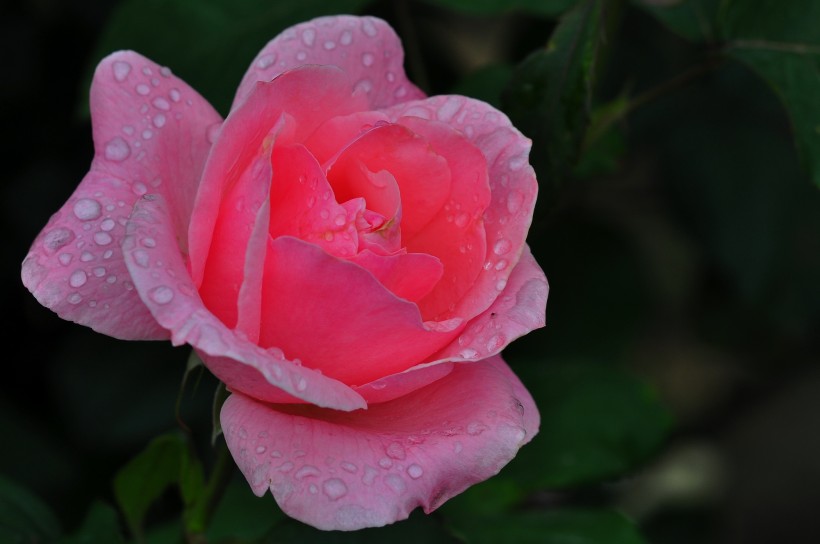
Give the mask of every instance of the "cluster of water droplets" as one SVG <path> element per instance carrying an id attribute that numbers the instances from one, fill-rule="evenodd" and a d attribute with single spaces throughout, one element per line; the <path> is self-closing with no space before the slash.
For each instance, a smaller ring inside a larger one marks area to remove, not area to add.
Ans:
<path id="1" fill-rule="evenodd" d="M 255 61 L 254 68 L 259 79 L 266 81 L 285 70 L 304 64 L 337 64 L 352 74 L 361 74 L 354 84 L 354 90 L 369 94 L 382 87 L 396 99 L 402 99 L 408 95 L 408 89 L 399 75 L 402 70 L 401 62 L 391 47 L 385 47 L 385 43 L 375 20 L 371 18 L 350 18 L 340 17 L 302 24 L 287 30 L 275 41 L 275 45 L 264 50 Z"/>

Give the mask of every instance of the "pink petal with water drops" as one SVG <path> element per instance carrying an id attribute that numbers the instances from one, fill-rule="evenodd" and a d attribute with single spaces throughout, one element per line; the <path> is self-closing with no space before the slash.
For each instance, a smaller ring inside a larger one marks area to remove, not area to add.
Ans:
<path id="1" fill-rule="evenodd" d="M 168 333 L 157 324 L 134 290 L 123 260 L 120 245 L 131 208 L 139 196 L 149 191 L 164 194 L 171 204 L 170 221 L 174 232 L 183 241 L 194 196 L 210 145 L 206 138 L 207 129 L 222 120 L 204 99 L 168 71 L 136 53 L 126 51 L 112 54 L 101 61 L 95 73 L 91 89 L 91 107 L 95 154 L 91 169 L 59 212 L 55 214 L 35 241 L 23 265 L 23 282 L 40 302 L 64 318 L 91 327 L 99 332 L 123 339 L 165 339 Z"/>
<path id="2" fill-rule="evenodd" d="M 376 111 L 366 111 L 332 118 L 324 123 L 311 135 L 305 140 L 305 145 L 323 167 L 329 166 L 328 162 L 332 160 L 348 146 L 365 133 L 379 124 L 385 124 L 388 120 L 384 113 Z"/>
<path id="3" fill-rule="evenodd" d="M 427 386 L 390 402 L 371 405 L 368 410 L 345 413 L 308 407 L 266 405 L 242 395 L 232 395 L 222 407 L 221 422 L 230 451 L 254 492 L 261 497 L 269 488 L 284 513 L 323 530 L 354 530 L 385 525 L 405 518 L 419 505 L 428 513 L 463 490 L 497 473 L 538 432 L 539 416 L 531 396 L 499 356 L 476 364 L 456 365 L 450 374 Z"/>
<path id="4" fill-rule="evenodd" d="M 300 358 L 306 366 L 320 370 L 323 374 L 352 385 L 364 384 L 387 375 L 404 371 L 448 343 L 455 335 L 454 326 L 423 323 L 416 305 L 400 298 L 389 291 L 369 272 L 355 264 L 332 256 L 316 246 L 295 238 L 281 237 L 269 242 L 264 282 L 260 345 L 281 348 L 287 356 Z"/>
<path id="5" fill-rule="evenodd" d="M 468 319 L 484 311 L 495 296 L 498 286 L 506 281 L 520 257 L 531 221 L 538 188 L 534 172 L 528 161 L 531 142 L 513 127 L 506 116 L 486 103 L 461 96 L 436 96 L 424 100 L 398 105 L 384 112 L 393 120 L 408 115 L 437 120 L 450 126 L 462 133 L 484 155 L 488 169 L 491 200 L 482 217 L 486 239 L 486 257 L 475 281 L 454 310 L 454 314 Z"/>
<path id="6" fill-rule="evenodd" d="M 220 130 L 217 142 L 208 159 L 199 189 L 188 235 L 191 270 L 195 284 L 200 285 L 220 204 L 227 188 L 237 180 L 253 159 L 274 126 L 278 123 L 283 123 L 276 140 L 276 146 L 302 142 L 320 125 L 329 118 L 366 109 L 366 102 L 362 96 L 354 96 L 347 76 L 336 67 L 309 66 L 293 70 L 267 83 L 256 82 L 252 86 L 253 91 L 241 105 L 233 109 Z"/>
<path id="7" fill-rule="evenodd" d="M 491 306 L 480 315 L 470 321 L 461 333 L 457 340 L 429 359 L 431 361 L 470 360 L 480 360 L 498 354 L 512 341 L 532 331 L 545 325 L 545 309 L 549 290 L 546 277 L 530 252 L 529 248 L 525 245 L 521 258 L 508 279 L 495 286 L 500 293 Z"/>
<path id="8" fill-rule="evenodd" d="M 416 302 L 429 293 L 441 279 L 443 272 L 443 267 L 438 258 L 426 254 L 401 252 L 393 255 L 379 255 L 367 249 L 354 256 L 350 260 L 372 273 L 381 284 L 397 296 L 411 302 Z"/>
<path id="9" fill-rule="evenodd" d="M 205 307 L 196 290 L 175 240 L 166 203 L 161 195 L 149 194 L 138 201 L 128 222 L 127 233 L 122 246 L 126 264 L 141 299 L 159 324 L 168 330 L 175 345 L 187 343 L 195 348 L 208 368 L 233 391 L 239 391 L 264 401 L 275 402 L 292 402 L 298 400 L 338 410 L 354 410 L 367 406 L 361 396 L 345 385 L 285 359 L 280 350 L 260 348 L 242 334 L 229 329 Z M 152 243 L 146 244 L 148 238 Z"/>
<path id="10" fill-rule="evenodd" d="M 271 187 L 271 216 L 269 231 L 272 238 L 283 236 L 294 236 L 321 247 L 330 254 L 345 257 L 354 256 L 358 249 L 356 226 L 356 217 L 364 210 L 364 203 L 361 199 L 342 205 L 338 203 L 321 167 L 303 145 L 275 146 L 272 154 L 273 176 Z"/>
<path id="11" fill-rule="evenodd" d="M 372 17 L 359 17 L 343 15 L 318 18 L 289 28 L 268 43 L 255 58 L 242 80 L 231 108 L 235 108 L 249 95 L 255 81 L 269 81 L 287 70 L 307 64 L 334 65 L 348 73 L 357 90 L 368 97 L 370 109 L 381 108 L 404 101 L 421 98 L 425 95 L 414 85 L 408 81 L 403 68 L 404 53 L 400 40 L 391 27 L 383 20 Z"/>

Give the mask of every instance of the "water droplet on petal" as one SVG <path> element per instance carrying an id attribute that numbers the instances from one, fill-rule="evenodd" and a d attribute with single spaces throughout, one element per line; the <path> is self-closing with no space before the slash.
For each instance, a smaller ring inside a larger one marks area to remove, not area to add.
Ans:
<path id="1" fill-rule="evenodd" d="M 98 232 L 94 234 L 93 238 L 96 244 L 101 246 L 110 244 L 113 239 L 108 233 L 104 232 Z"/>
<path id="2" fill-rule="evenodd" d="M 256 450 L 255 450 L 257 454 L 263 454 L 265 453 L 267 449 L 265 446 L 261 445 L 259 446 L 257 446 Z"/>
<path id="3" fill-rule="evenodd" d="M 170 110 L 170 103 L 165 98 L 161 97 L 156 97 L 152 102 L 153 106 L 160 110 L 166 111 Z"/>
<path id="4" fill-rule="evenodd" d="M 137 93 L 138 94 L 144 96 L 150 94 L 150 87 L 146 84 L 142 83 L 137 85 L 135 89 Z"/>
<path id="5" fill-rule="evenodd" d="M 331 40 L 328 40 L 324 42 L 323 47 L 325 50 L 332 50 L 336 48 L 336 43 Z"/>
<path id="6" fill-rule="evenodd" d="M 55 251 L 71 242 L 75 236 L 74 232 L 67 228 L 61 227 L 53 230 L 46 234 L 43 240 L 43 244 L 48 250 Z"/>
<path id="7" fill-rule="evenodd" d="M 362 23 L 362 30 L 364 34 L 370 37 L 375 37 L 377 34 L 377 30 L 371 19 L 365 18 Z"/>
<path id="8" fill-rule="evenodd" d="M 152 138 L 153 136 L 153 131 L 149 129 L 146 129 L 142 131 L 141 135 L 144 140 L 148 140 Z"/>
<path id="9" fill-rule="evenodd" d="M 114 77 L 117 82 L 121 82 L 125 80 L 131 71 L 132 67 L 128 62 L 122 61 L 115 61 L 112 66 Z"/>
<path id="10" fill-rule="evenodd" d="M 87 281 L 87 276 L 85 272 L 81 270 L 77 270 L 72 273 L 69 279 L 69 284 L 71 287 L 78 288 L 84 285 Z"/>
<path id="11" fill-rule="evenodd" d="M 164 114 L 160 113 L 155 116 L 154 117 L 152 121 L 153 125 L 157 128 L 162 128 L 166 123 L 166 118 Z"/>
<path id="12" fill-rule="evenodd" d="M 67 297 L 67 301 L 71 304 L 75 305 L 80 303 L 81 301 L 82 303 L 82 297 L 78 292 L 77 294 L 76 292 L 71 294 Z"/>
<path id="13" fill-rule="evenodd" d="M 60 263 L 64 266 L 67 266 L 73 259 L 73 255 L 69 253 L 63 253 L 59 255 L 58 259 Z"/>
<path id="14" fill-rule="evenodd" d="M 480 434 L 489 427 L 484 424 L 480 422 L 476 421 L 469 423 L 466 430 L 468 434 L 474 436 L 480 435 Z"/>
<path id="15" fill-rule="evenodd" d="M 146 194 L 148 190 L 145 184 L 141 182 L 135 182 L 132 186 L 132 191 L 139 196 L 142 196 Z"/>
<path id="16" fill-rule="evenodd" d="M 353 473 L 357 472 L 357 467 L 355 464 L 345 461 L 344 461 L 340 463 L 341 468 L 348 472 Z"/>
<path id="17" fill-rule="evenodd" d="M 384 477 L 384 481 L 386 485 L 396 493 L 399 494 L 403 493 L 407 489 L 404 481 L 399 475 L 391 473 Z"/>
<path id="18" fill-rule="evenodd" d="M 368 486 L 372 486 L 375 480 L 378 475 L 378 471 L 370 465 L 364 465 L 364 472 L 362 478 L 362 482 Z"/>
<path id="19" fill-rule="evenodd" d="M 465 213 L 460 213 L 462 214 L 457 215 L 454 220 L 455 224 L 460 228 L 462 228 L 466 226 L 469 220 L 469 216 Z"/>
<path id="20" fill-rule="evenodd" d="M 308 465 L 306 464 L 296 471 L 294 475 L 295 478 L 301 480 L 308 477 L 314 477 L 319 476 L 321 472 L 320 472 L 318 468 L 312 465 Z"/>
<path id="21" fill-rule="evenodd" d="M 364 52 L 366 53 L 363 53 L 361 59 L 362 63 L 365 67 L 369 67 L 373 65 L 375 58 L 373 54 L 368 52 Z"/>
<path id="22" fill-rule="evenodd" d="M 257 63 L 257 67 L 261 69 L 266 69 L 271 66 L 276 62 L 277 57 L 276 53 L 271 53 L 263 56 L 258 59 Z"/>
<path id="23" fill-rule="evenodd" d="M 344 30 L 346 31 L 343 31 L 339 39 L 339 41 L 341 44 L 346 46 L 351 44 L 353 40 L 353 36 L 351 32 L 348 30 Z"/>
<path id="24" fill-rule="evenodd" d="M 105 267 L 95 267 L 92 271 L 95 277 L 102 277 L 106 274 L 106 270 Z"/>
<path id="25" fill-rule="evenodd" d="M 294 464 L 292 462 L 288 461 L 278 467 L 278 470 L 283 473 L 285 473 L 289 472 L 294 468 Z"/>
<path id="26" fill-rule="evenodd" d="M 166 286 L 162 285 L 152 289 L 149 293 L 149 297 L 158 304 L 166 304 L 170 302 L 174 297 L 174 291 L 170 288 Z"/>
<path id="27" fill-rule="evenodd" d="M 459 356 L 466 359 L 473 359 L 477 357 L 478 356 L 478 352 L 474 349 L 470 348 L 465 348 L 467 349 L 462 350 L 459 352 Z"/>
<path id="28" fill-rule="evenodd" d="M 113 230 L 116 225 L 115 221 L 113 219 L 107 218 L 100 223 L 100 227 L 102 231 L 108 232 L 112 230 Z"/>
<path id="29" fill-rule="evenodd" d="M 503 255 L 507 253 L 511 250 L 512 246 L 511 242 L 506 239 L 500 239 L 494 244 L 493 249 L 494 253 L 499 256 Z"/>
<path id="30" fill-rule="evenodd" d="M 346 485 L 340 478 L 331 478 L 322 483 L 322 488 L 323 492 L 329 499 L 334 501 L 344 496 L 349 491 Z"/>
<path id="31" fill-rule="evenodd" d="M 173 102 L 179 102 L 181 98 L 181 95 L 179 90 L 175 88 L 172 88 L 169 92 L 169 96 Z"/>
<path id="32" fill-rule="evenodd" d="M 306 46 L 311 47 L 315 41 L 316 33 L 315 29 L 311 28 L 306 28 L 302 33 L 301 37 L 302 41 Z"/>
<path id="33" fill-rule="evenodd" d="M 120 137 L 115 137 L 108 142 L 105 147 L 104 154 L 105 158 L 112 161 L 117 161 L 117 162 L 125 160 L 131 153 L 130 147 L 124 139 Z"/>
<path id="34" fill-rule="evenodd" d="M 207 128 L 206 135 L 207 140 L 210 144 L 214 144 L 218 138 L 221 128 L 221 123 L 214 123 Z"/>
<path id="35" fill-rule="evenodd" d="M 393 441 L 387 446 L 385 450 L 388 456 L 394 459 L 401 460 L 405 459 L 406 455 L 404 447 L 398 442 Z"/>
<path id="36" fill-rule="evenodd" d="M 507 280 L 503 278 L 499 280 L 498 280 L 496 284 L 496 289 L 499 291 L 503 291 L 507 284 Z"/>
<path id="37" fill-rule="evenodd" d="M 73 207 L 73 213 L 79 220 L 86 221 L 97 219 L 101 214 L 102 209 L 100 203 L 96 200 L 89 198 L 83 198 L 76 201 Z"/>
<path id="38" fill-rule="evenodd" d="M 84 251 L 81 255 L 80 260 L 83 262 L 89 262 L 93 260 L 94 260 L 94 256 L 91 252 L 87 251 Z"/>
<path id="39" fill-rule="evenodd" d="M 509 213 L 513 214 L 517 212 L 521 207 L 524 200 L 524 196 L 521 192 L 513 190 L 508 194 L 506 206 Z"/>
<path id="40" fill-rule="evenodd" d="M 510 170 L 516 171 L 522 168 L 527 162 L 525 158 L 519 156 L 513 158 L 509 160 L 508 167 L 509 165 Z"/>
<path id="41" fill-rule="evenodd" d="M 411 478 L 416 479 L 420 478 L 423 474 L 423 468 L 419 465 L 414 463 L 407 467 L 407 473 Z"/>

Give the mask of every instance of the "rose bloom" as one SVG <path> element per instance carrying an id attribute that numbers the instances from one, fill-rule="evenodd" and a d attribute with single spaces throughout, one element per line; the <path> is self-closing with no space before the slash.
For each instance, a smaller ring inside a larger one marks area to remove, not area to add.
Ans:
<path id="1" fill-rule="evenodd" d="M 530 395 L 498 354 L 510 341 L 543 325 L 548 283 L 525 243 L 538 188 L 528 157 L 530 145 L 502 113 L 482 102 L 461 96 L 426 97 L 404 77 L 402 44 L 387 23 L 371 17 L 336 16 L 317 19 L 285 30 L 259 53 L 239 86 L 231 111 L 224 121 L 202 97 L 166 69 L 131 51 L 113 53 L 96 69 L 90 96 L 95 154 L 89 173 L 36 239 L 22 266 L 23 281 L 39 301 L 62 317 L 116 338 L 188 343 L 231 392 L 220 418 L 229 450 L 256 495 L 270 491 L 286 514 L 319 528 L 351 530 L 403 520 L 418 505 L 428 513 L 464 489 L 497 473 L 537 431 L 540 417 Z"/>

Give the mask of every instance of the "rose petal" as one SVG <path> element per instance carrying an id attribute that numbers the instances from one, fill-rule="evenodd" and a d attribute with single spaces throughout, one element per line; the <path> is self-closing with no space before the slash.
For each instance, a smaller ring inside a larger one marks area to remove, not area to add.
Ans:
<path id="1" fill-rule="evenodd" d="M 324 123 L 305 141 L 305 145 L 317 160 L 326 170 L 329 166 L 328 161 L 334 158 L 348 146 L 365 133 L 371 130 L 380 123 L 385 124 L 388 120 L 384 113 L 376 111 L 365 111 L 337 117 L 330 119 Z"/>
<path id="2" fill-rule="evenodd" d="M 355 264 L 333 257 L 316 246 L 291 237 L 282 237 L 269 242 L 263 292 L 261 345 L 281 348 L 287 356 L 300 358 L 307 366 L 350 385 L 365 384 L 386 375 L 404 371 L 448 343 L 456 335 L 454 330 L 434 330 L 423 324 L 417 306 L 397 297 L 378 282 L 372 274 Z"/>
<path id="3" fill-rule="evenodd" d="M 397 296 L 411 302 L 417 302 L 432 290 L 442 277 L 443 267 L 441 263 L 436 257 L 419 253 L 402 253 L 391 255 L 379 255 L 365 249 L 349 260 L 371 272 L 380 283 Z"/>
<path id="4" fill-rule="evenodd" d="M 406 243 L 407 237 L 411 237 L 432 220 L 442 207 L 451 191 L 451 170 L 444 158 L 426 140 L 401 125 L 384 125 L 369 130 L 343 150 L 329 168 L 328 177 L 340 202 L 357 195 L 366 199 L 368 209 L 378 212 L 388 220 L 392 218 L 400 204 L 402 240 Z M 395 181 L 395 185 L 386 181 L 381 183 L 372 176 L 366 176 L 361 173 L 377 174 L 383 171 L 388 172 Z M 396 184 L 401 195 L 392 192 Z"/>
<path id="5" fill-rule="evenodd" d="M 436 96 L 423 100 L 398 105 L 384 111 L 394 122 L 406 115 L 438 120 L 458 130 L 484 154 L 488 167 L 492 200 L 483 215 L 487 251 L 486 259 L 473 284 L 452 313 L 468 319 L 484 311 L 494 298 L 493 294 L 499 284 L 507 281 L 513 267 L 520 257 L 531 221 L 538 188 L 534 172 L 528 161 L 531 142 L 513 127 L 505 115 L 483 102 L 461 96 Z"/>
<path id="6" fill-rule="evenodd" d="M 272 238 L 283 236 L 294 236 L 317 245 L 332 255 L 347 257 L 354 256 L 358 248 L 355 221 L 357 215 L 363 211 L 364 203 L 360 200 L 348 203 L 346 207 L 338 203 L 322 169 L 314 157 L 301 145 L 275 146 L 272 157 L 273 169 L 271 212 L 269 231 Z"/>
<path id="7" fill-rule="evenodd" d="M 255 58 L 238 88 L 232 109 L 237 107 L 250 93 L 255 81 L 269 81 L 287 70 L 307 64 L 334 65 L 348 73 L 356 87 L 368 96 L 370 109 L 385 107 L 403 101 L 421 98 L 425 95 L 414 85 L 407 80 L 403 67 L 404 52 L 400 41 L 393 30 L 385 21 L 372 17 L 358 17 L 342 15 L 318 18 L 289 28 L 268 43 Z"/>
<path id="8" fill-rule="evenodd" d="M 239 176 L 235 183 L 227 187 L 215 222 L 209 257 L 206 262 L 199 293 L 205 305 L 230 329 L 236 326 L 239 314 L 238 300 L 241 286 L 246 288 L 243 304 L 250 303 L 249 299 L 256 298 L 256 310 L 251 310 L 252 315 L 261 312 L 261 306 L 258 302 L 261 290 L 262 275 L 260 271 L 267 245 L 266 224 L 260 225 L 261 233 L 256 229 L 257 223 L 270 216 L 269 203 L 272 176 L 271 153 L 276 135 L 281 128 L 282 123 L 277 123 L 271 131 L 252 162 Z M 259 318 L 248 321 L 249 315 L 243 317 L 243 328 L 250 337 L 258 337 Z M 260 268 L 248 269 L 248 259 Z M 249 283 L 245 283 L 246 271 L 253 275 Z M 254 244 L 250 245 L 252 235 L 255 231 Z M 261 209 L 267 205 L 267 212 Z"/>
<path id="9" fill-rule="evenodd" d="M 511 341 L 545 325 L 545 310 L 549 288 L 545 275 L 533 257 L 526 244 L 521 259 L 515 267 L 508 280 L 495 286 L 502 288 L 496 299 L 488 309 L 468 323 L 457 340 L 429 359 L 431 361 L 467 360 L 480 360 L 500 353 Z"/>
<path id="10" fill-rule="evenodd" d="M 368 410 L 348 413 L 304 407 L 279 407 L 262 404 L 242 395 L 232 395 L 223 406 L 221 420 L 230 451 L 255 493 L 260 496 L 269 489 L 286 514 L 321 529 L 351 530 L 388 524 L 405 518 L 419 505 L 428 513 L 468 487 L 495 474 L 538 432 L 539 416 L 530 394 L 499 357 L 477 364 L 459 365 L 447 376 L 426 387 L 395 400 L 370 406 Z"/>
<path id="11" fill-rule="evenodd" d="M 450 373 L 454 367 L 454 363 L 448 362 L 444 362 L 427 365 L 419 365 L 400 373 L 381 378 L 368 384 L 352 388 L 363 397 L 368 404 L 385 402 L 396 399 L 439 380 Z"/>
<path id="12" fill-rule="evenodd" d="M 284 119 L 284 126 L 277 136 L 277 146 L 301 142 L 328 118 L 366 109 L 366 102 L 361 96 L 353 96 L 348 77 L 336 67 L 307 66 L 290 71 L 267 83 L 254 83 L 254 90 L 243 103 L 232 111 L 221 128 L 217 142 L 208 158 L 198 193 L 189 231 L 189 257 L 192 275 L 197 286 L 201 284 L 210 243 L 220 204 L 227 188 L 231 186 L 248 166 L 272 128 L 280 118 Z"/>
<path id="13" fill-rule="evenodd" d="M 112 54 L 101 61 L 95 73 L 91 90 L 91 108 L 96 156 L 89 172 L 60 211 L 55 214 L 35 241 L 23 265 L 22 278 L 39 302 L 55 311 L 60 317 L 88 326 L 99 332 L 123 339 L 165 339 L 168 333 L 158 326 L 135 292 L 122 259 L 120 244 L 125 234 L 125 224 L 134 202 L 147 191 L 160 192 L 170 201 L 172 213 L 169 220 L 176 235 L 184 239 L 193 199 L 210 145 L 206 138 L 207 128 L 222 119 L 206 101 L 166 69 L 135 53 L 126 51 Z"/>
<path id="14" fill-rule="evenodd" d="M 170 225 L 170 218 L 164 199 L 159 195 L 146 195 L 136 205 L 127 226 L 127 235 L 122 245 L 125 261 L 137 291 L 157 322 L 172 333 L 172 341 L 176 346 L 186 342 L 194 347 L 210 370 L 233 391 L 239 391 L 264 401 L 279 402 L 292 402 L 296 399 L 339 410 L 352 410 L 367 406 L 361 396 L 343 384 L 285 359 L 280 351 L 262 349 L 240 334 L 230 330 L 204 306 L 189 275 Z M 146 246 L 145 241 L 150 238 L 155 242 Z"/>

